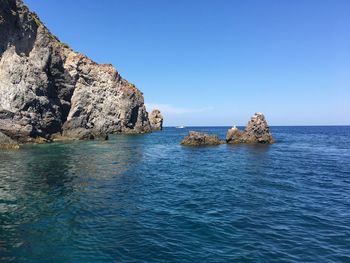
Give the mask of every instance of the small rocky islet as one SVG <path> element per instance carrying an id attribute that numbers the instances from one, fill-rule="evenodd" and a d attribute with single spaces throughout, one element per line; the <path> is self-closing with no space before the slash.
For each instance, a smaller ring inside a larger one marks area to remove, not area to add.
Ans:
<path id="1" fill-rule="evenodd" d="M 216 135 L 211 135 L 203 132 L 191 131 L 190 131 L 188 135 L 182 140 L 181 145 L 192 146 L 217 145 L 224 144 L 225 142 L 219 139 L 220 138 Z"/>
<path id="2" fill-rule="evenodd" d="M 263 113 L 255 113 L 254 115 L 248 123 L 244 131 L 240 131 L 237 127 L 230 128 L 227 132 L 226 141 L 220 140 L 217 135 L 211 135 L 206 133 L 200 132 L 190 131 L 188 135 L 185 137 L 181 143 L 181 145 L 190 146 L 195 146 L 218 145 L 226 143 L 229 144 L 271 144 L 275 142 L 270 132 L 270 130 L 264 115 Z"/>
<path id="3" fill-rule="evenodd" d="M 159 109 L 154 109 L 149 116 L 149 119 L 152 131 L 157 131 L 162 130 L 163 126 L 163 117 Z"/>
<path id="4" fill-rule="evenodd" d="M 228 130 L 226 137 L 226 142 L 231 144 L 250 143 L 270 144 L 275 143 L 266 120 L 263 113 L 255 113 L 251 118 L 243 132 L 238 129 L 239 128 L 234 127 Z"/>

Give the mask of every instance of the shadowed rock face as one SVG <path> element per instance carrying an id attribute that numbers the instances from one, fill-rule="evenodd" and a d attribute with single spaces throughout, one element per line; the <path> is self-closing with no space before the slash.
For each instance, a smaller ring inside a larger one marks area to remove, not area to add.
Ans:
<path id="1" fill-rule="evenodd" d="M 0 0 L 0 132 L 15 141 L 22 142 L 32 142 L 39 138 L 49 139 L 62 136 L 79 139 L 90 137 L 99 137 L 109 133 L 142 133 L 151 131 L 148 114 L 145 108 L 143 94 L 133 85 L 124 80 L 111 65 L 99 65 L 83 55 L 75 52 L 52 35 L 35 14 L 30 12 L 21 0 Z"/>
<path id="2" fill-rule="evenodd" d="M 154 109 L 149 116 L 150 126 L 151 124 L 151 129 L 155 131 L 158 130 L 162 130 L 163 124 L 163 117 L 158 109 Z"/>
<path id="3" fill-rule="evenodd" d="M 214 135 L 210 135 L 206 133 L 191 131 L 190 131 L 188 135 L 188 136 L 185 137 L 181 143 L 181 145 L 192 146 L 198 146 L 213 145 L 217 145 L 225 143 L 219 139 L 218 136 Z"/>
<path id="4" fill-rule="evenodd" d="M 242 143 L 274 143 L 273 138 L 269 130 L 269 127 L 263 114 L 261 113 L 255 113 L 255 114 L 248 123 L 243 133 L 236 128 L 232 128 L 228 130 L 226 137 L 226 142 L 231 144 Z"/>

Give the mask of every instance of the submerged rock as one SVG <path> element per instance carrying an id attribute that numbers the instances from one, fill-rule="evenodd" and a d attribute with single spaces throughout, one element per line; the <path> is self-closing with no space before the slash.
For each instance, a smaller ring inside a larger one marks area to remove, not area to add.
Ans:
<path id="1" fill-rule="evenodd" d="M 88 129 L 80 128 L 75 129 L 66 131 L 63 135 L 59 133 L 57 134 L 53 134 L 52 136 L 52 140 L 55 141 L 63 141 L 82 140 L 108 140 L 110 135 L 101 133 L 95 133 L 92 131 Z"/>
<path id="2" fill-rule="evenodd" d="M 151 129 L 155 131 L 158 130 L 162 130 L 163 124 L 163 116 L 161 114 L 160 110 L 156 109 L 154 110 L 153 110 L 149 116 L 150 126 L 151 124 Z"/>
<path id="3" fill-rule="evenodd" d="M 193 131 L 190 131 L 188 135 L 185 137 L 181 143 L 181 145 L 192 146 L 198 146 L 213 145 L 217 145 L 225 143 L 219 139 L 218 136 L 214 135 L 210 135 L 206 133 Z"/>
<path id="4" fill-rule="evenodd" d="M 263 113 L 255 113 L 254 115 L 248 123 L 243 133 L 236 128 L 232 128 L 228 130 L 226 138 L 226 142 L 231 144 L 244 143 L 275 143 L 269 129 L 267 122 Z"/>
<path id="5" fill-rule="evenodd" d="M 32 142 L 41 138 L 49 140 L 56 134 L 68 137 L 87 138 L 104 136 L 110 133 L 141 133 L 150 132 L 151 128 L 144 103 L 143 94 L 133 85 L 122 78 L 112 65 L 100 65 L 94 62 L 84 55 L 74 51 L 65 44 L 61 43 L 46 27 L 34 13 L 30 12 L 21 0 L 1 0 L 0 17 L 0 132 L 15 141 L 23 143 Z"/>

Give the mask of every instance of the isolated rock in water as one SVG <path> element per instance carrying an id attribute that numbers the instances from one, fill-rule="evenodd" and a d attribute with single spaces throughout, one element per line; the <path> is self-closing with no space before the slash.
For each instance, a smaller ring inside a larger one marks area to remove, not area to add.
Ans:
<path id="1" fill-rule="evenodd" d="M 218 136 L 214 135 L 208 135 L 210 134 L 200 132 L 190 131 L 188 135 L 185 137 L 181 143 L 182 145 L 191 146 L 196 146 L 213 145 L 217 145 L 225 143 L 219 139 Z"/>
<path id="2" fill-rule="evenodd" d="M 227 142 L 230 143 L 274 143 L 273 138 L 269 130 L 269 127 L 263 114 L 264 113 L 255 113 L 255 114 L 248 123 L 244 131 L 240 132 L 236 127 L 237 130 L 230 129 L 227 134 Z"/>
<path id="3" fill-rule="evenodd" d="M 152 131 L 153 130 L 162 130 L 163 124 L 163 117 L 158 109 L 154 109 L 149 116 L 149 119 Z"/>
<path id="4" fill-rule="evenodd" d="M 274 141 L 269 129 L 269 127 L 263 114 L 264 113 L 255 113 L 255 114 L 248 123 L 242 135 L 240 140 L 243 142 L 250 143 L 273 143 Z"/>
<path id="5" fill-rule="evenodd" d="M 49 139 L 55 134 L 70 137 L 85 138 L 88 134 L 92 134 L 96 137 L 111 133 L 125 132 L 130 133 L 140 133 L 149 132 L 151 129 L 144 103 L 143 95 L 134 85 L 129 83 L 121 77 L 112 65 L 98 65 L 84 55 L 75 52 L 52 35 L 35 14 L 29 11 L 21 0 L 0 0 L 1 4 L 0 9 L 0 132 L 16 141 L 23 142 L 35 141 L 37 137 Z"/>

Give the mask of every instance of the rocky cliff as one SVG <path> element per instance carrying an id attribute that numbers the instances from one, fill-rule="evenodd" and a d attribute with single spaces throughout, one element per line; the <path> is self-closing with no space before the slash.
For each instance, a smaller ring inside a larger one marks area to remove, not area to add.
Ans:
<path id="1" fill-rule="evenodd" d="M 39 139 L 49 140 L 55 137 L 63 136 L 76 139 L 104 136 L 105 134 L 122 132 L 139 133 L 149 132 L 151 129 L 142 93 L 133 85 L 122 78 L 112 65 L 100 65 L 94 62 L 84 55 L 77 53 L 61 42 L 51 33 L 34 13 L 30 12 L 21 0 L 0 0 L 0 133 L 14 141 L 21 142 L 30 142 Z"/>

